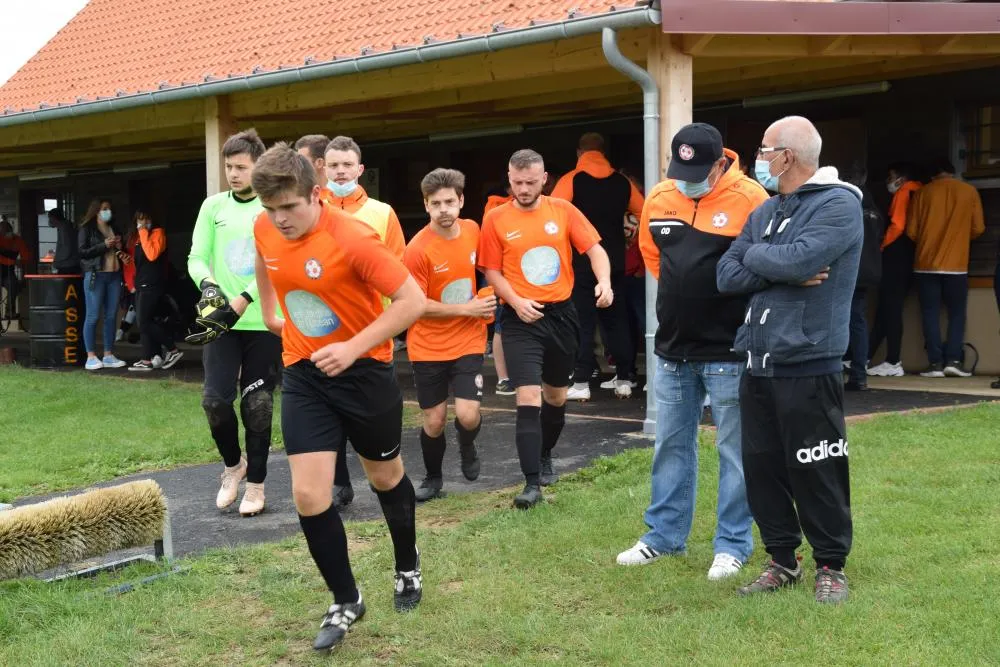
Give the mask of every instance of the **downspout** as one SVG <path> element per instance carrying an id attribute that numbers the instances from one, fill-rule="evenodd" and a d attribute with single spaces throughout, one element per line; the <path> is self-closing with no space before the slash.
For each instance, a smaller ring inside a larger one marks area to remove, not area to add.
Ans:
<path id="1" fill-rule="evenodd" d="M 647 197 L 659 180 L 659 157 L 660 153 L 659 140 L 659 90 L 656 82 L 650 74 L 623 55 L 617 44 L 617 34 L 614 28 L 606 27 L 602 29 L 602 43 L 605 57 L 612 67 L 637 83 L 642 88 L 643 98 L 644 188 Z M 657 327 L 656 307 L 657 282 L 647 270 L 645 285 L 645 312 L 646 316 L 645 351 L 647 383 L 646 402 L 646 415 L 643 425 L 643 433 L 654 434 L 656 425 L 656 406 L 654 386 L 654 375 L 657 364 L 654 349 L 654 338 Z"/>
<path id="2" fill-rule="evenodd" d="M 164 87 L 158 90 L 55 106 L 48 106 L 35 110 L 10 113 L 0 112 L 0 127 L 59 119 L 241 92 L 339 76 L 429 62 L 438 60 L 492 52 L 597 33 L 605 28 L 623 29 L 649 27 L 659 24 L 660 12 L 647 6 L 613 11 L 511 30 L 497 29 L 491 34 L 426 44 L 303 66 L 218 79 L 207 76 L 203 82 Z"/>

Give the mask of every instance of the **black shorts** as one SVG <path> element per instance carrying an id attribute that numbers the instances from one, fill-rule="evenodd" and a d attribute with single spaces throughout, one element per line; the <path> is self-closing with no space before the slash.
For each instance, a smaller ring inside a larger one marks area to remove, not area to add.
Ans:
<path id="1" fill-rule="evenodd" d="M 281 366 L 282 345 L 279 337 L 267 331 L 232 330 L 204 347 L 202 355 L 205 378 L 203 392 L 204 398 L 219 400 L 231 404 L 237 399 L 237 392 L 243 398 L 252 391 L 261 390 L 272 393 L 275 387 Z"/>
<path id="2" fill-rule="evenodd" d="M 402 397 L 392 365 L 369 359 L 362 359 L 336 377 L 327 376 L 308 360 L 302 360 L 284 369 L 282 385 L 281 424 L 285 450 L 288 455 L 323 451 L 340 452 L 348 439 L 361 458 L 376 461 L 386 461 L 399 457 L 402 428 Z"/>
<path id="3" fill-rule="evenodd" d="M 579 342 L 579 324 L 576 311 L 571 301 L 545 304 L 543 318 L 533 323 L 524 323 L 510 306 L 504 306 L 501 318 L 503 329 L 502 343 L 510 380 L 514 387 L 548 385 L 554 387 L 568 387 L 573 379 Z"/>
<path id="4" fill-rule="evenodd" d="M 447 401 L 450 386 L 456 398 L 481 402 L 483 385 L 482 367 L 484 355 L 472 354 L 448 361 L 411 362 L 417 392 L 418 402 L 421 409 L 428 409 Z"/>

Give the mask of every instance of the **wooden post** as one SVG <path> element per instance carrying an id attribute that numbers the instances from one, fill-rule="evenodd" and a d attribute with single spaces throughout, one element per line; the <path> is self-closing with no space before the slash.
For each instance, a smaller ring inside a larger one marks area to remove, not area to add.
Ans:
<path id="1" fill-rule="evenodd" d="M 680 128 L 692 122 L 693 116 L 692 104 L 693 98 L 693 58 L 679 49 L 679 37 L 658 33 L 651 42 L 648 64 L 648 70 L 656 80 L 660 91 L 660 145 L 661 149 L 660 178 L 664 178 L 670 156 L 669 152 L 672 138 Z"/>
<path id="2" fill-rule="evenodd" d="M 235 133 L 235 126 L 230 109 L 229 98 L 225 96 L 214 96 L 205 99 L 205 149 L 206 171 L 206 192 L 209 197 L 228 188 L 224 160 L 221 153 L 223 145 L 228 137 Z"/>

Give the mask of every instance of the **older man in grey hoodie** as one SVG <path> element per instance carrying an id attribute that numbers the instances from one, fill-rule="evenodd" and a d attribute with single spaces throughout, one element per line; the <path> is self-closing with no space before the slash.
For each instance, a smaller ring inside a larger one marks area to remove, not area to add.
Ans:
<path id="1" fill-rule="evenodd" d="M 848 597 L 847 581 L 843 570 L 852 542 L 847 436 L 843 408 L 841 359 L 848 346 L 850 313 L 863 240 L 861 191 L 839 180 L 836 168 L 818 166 L 822 140 L 813 123 L 802 117 L 787 117 L 768 127 L 758 152 L 754 175 L 767 190 L 778 193 L 753 212 L 738 237 L 716 267 L 720 292 L 751 294 L 745 321 L 737 333 L 734 349 L 746 355 L 747 368 L 740 389 L 744 471 L 750 508 L 772 561 L 757 579 L 738 591 L 743 595 L 772 591 L 801 582 L 803 574 L 796 555 L 803 532 L 812 547 L 817 567 L 815 595 L 818 602 L 839 603 Z"/>

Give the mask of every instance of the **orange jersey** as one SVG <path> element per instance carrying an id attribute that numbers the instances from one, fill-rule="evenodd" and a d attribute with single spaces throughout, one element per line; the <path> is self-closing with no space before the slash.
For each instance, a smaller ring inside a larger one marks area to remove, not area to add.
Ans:
<path id="1" fill-rule="evenodd" d="M 490 211 L 484 219 L 479 248 L 479 266 L 483 269 L 500 270 L 519 296 L 542 303 L 560 302 L 570 298 L 574 283 L 572 264 L 572 249 L 584 254 L 600 241 L 600 235 L 581 212 L 570 203 L 564 200 L 542 196 L 538 207 L 532 211 L 524 211 L 512 204 L 507 204 Z"/>
<path id="2" fill-rule="evenodd" d="M 435 232 L 429 225 L 421 230 L 410 242 L 404 254 L 404 263 L 428 298 L 444 304 L 464 304 L 476 295 L 476 257 L 480 233 L 478 225 L 473 220 L 459 219 L 455 224 L 460 226 L 460 235 L 454 239 L 445 239 Z M 452 317 L 448 318 L 422 318 L 412 325 L 407 332 L 407 348 L 410 361 L 450 361 L 466 355 L 485 353 L 486 345 L 486 320 L 470 317 Z"/>
<path id="3" fill-rule="evenodd" d="M 289 366 L 303 359 L 308 360 L 315 351 L 331 343 L 347 341 L 371 324 L 383 311 L 379 294 L 394 294 L 410 276 L 405 267 L 381 241 L 370 227 L 350 215 L 322 203 L 320 218 L 311 232 L 296 240 L 286 240 L 271 223 L 266 213 L 261 213 L 253 224 L 256 247 L 268 272 L 268 277 L 277 294 L 281 310 L 286 316 L 282 337 L 284 365 Z M 387 340 L 362 355 L 387 363 L 392 361 L 392 340 Z"/>

